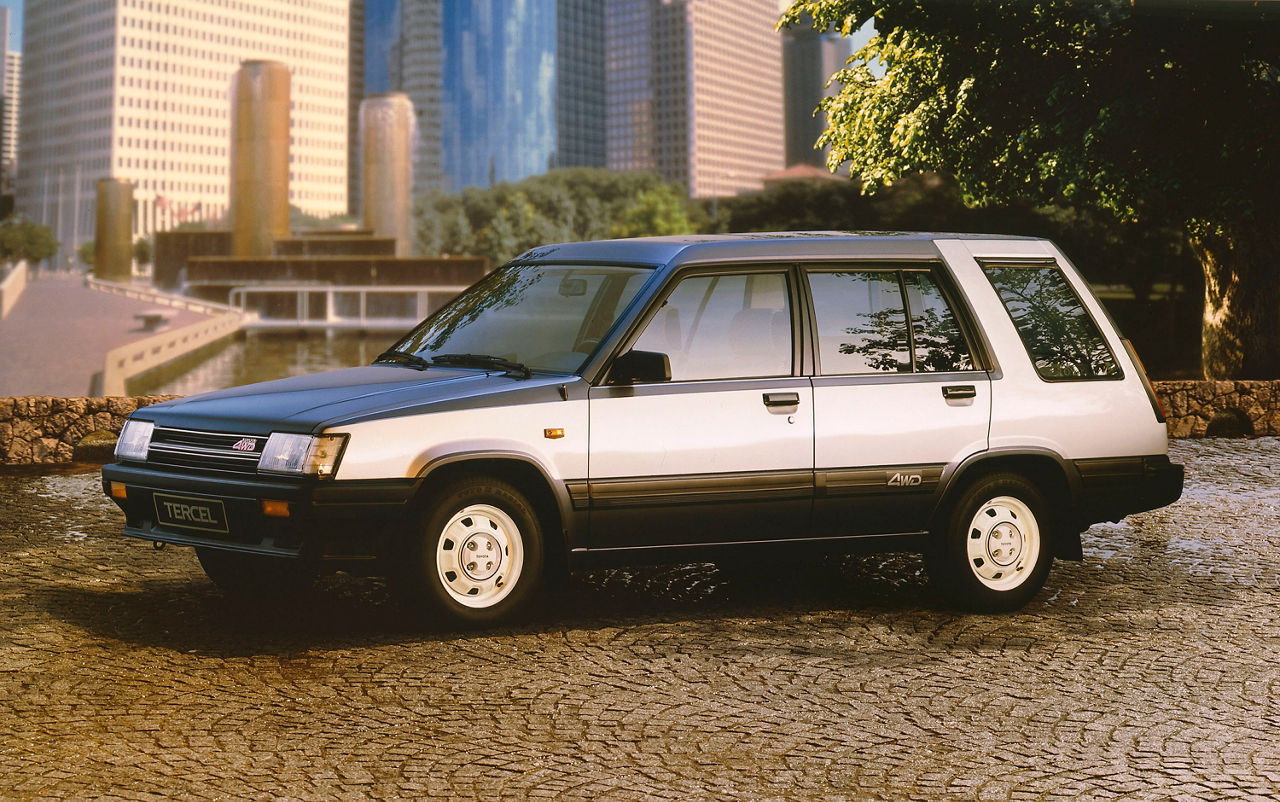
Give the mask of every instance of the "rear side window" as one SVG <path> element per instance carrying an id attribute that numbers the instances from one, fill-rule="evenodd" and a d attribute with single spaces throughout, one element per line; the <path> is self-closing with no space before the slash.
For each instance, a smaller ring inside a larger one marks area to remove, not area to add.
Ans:
<path id="1" fill-rule="evenodd" d="M 1123 377 L 1120 369 L 1096 324 L 1061 271 L 1056 266 L 984 264 L 982 269 L 1004 304 L 1040 377 L 1049 381 L 1063 380 L 1113 379 Z"/>
<path id="2" fill-rule="evenodd" d="M 934 278 L 928 272 L 917 270 L 870 269 L 833 272 L 809 272 L 818 334 L 818 353 L 822 375 L 965 371 L 975 369 L 971 351 L 954 314 Z"/>

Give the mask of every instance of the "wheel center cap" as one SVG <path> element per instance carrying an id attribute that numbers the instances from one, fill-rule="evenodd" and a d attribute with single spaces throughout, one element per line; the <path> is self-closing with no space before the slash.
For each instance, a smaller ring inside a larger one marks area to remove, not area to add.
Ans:
<path id="1" fill-rule="evenodd" d="M 1023 537 L 1019 529 L 1011 523 L 1004 522 L 997 525 L 990 533 L 987 540 L 987 548 L 990 559 L 998 565 L 1003 567 L 1012 565 L 1019 559 L 1023 545 Z"/>
<path id="2" fill-rule="evenodd" d="M 463 542 L 461 549 L 461 567 L 468 578 L 478 582 L 482 582 L 492 578 L 500 569 L 503 556 L 501 546 L 492 535 L 482 532 L 470 534 Z"/>

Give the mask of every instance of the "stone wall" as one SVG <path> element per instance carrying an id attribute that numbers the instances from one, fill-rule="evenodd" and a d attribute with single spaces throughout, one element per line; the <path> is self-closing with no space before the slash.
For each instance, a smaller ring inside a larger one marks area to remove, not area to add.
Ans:
<path id="1" fill-rule="evenodd" d="M 0 465 L 56 464 L 77 461 L 110 461 L 114 440 L 128 415 L 138 408 L 166 400 L 174 396 L 146 396 L 142 397 L 75 398 L 37 397 L 0 398 Z M 1170 437 L 1179 437 L 1280 435 L 1280 381 L 1170 381 L 1154 383 L 1167 413 Z"/>
<path id="2" fill-rule="evenodd" d="M 1179 437 L 1280 435 L 1280 381 L 1187 381 L 1154 382 L 1165 408 L 1170 436 Z"/>
<path id="3" fill-rule="evenodd" d="M 174 396 L 145 396 L 138 397 L 76 398 L 38 397 L 0 398 L 0 465 L 56 464 L 77 461 L 109 461 L 115 438 L 129 414 L 138 408 L 170 399 Z"/>

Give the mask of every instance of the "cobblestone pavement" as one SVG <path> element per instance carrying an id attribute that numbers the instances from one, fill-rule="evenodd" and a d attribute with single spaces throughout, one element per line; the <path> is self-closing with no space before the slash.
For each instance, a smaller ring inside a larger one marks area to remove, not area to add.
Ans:
<path id="1" fill-rule="evenodd" d="M 1188 492 L 1177 505 L 1089 531 L 1084 563 L 1057 563 L 1045 591 L 1021 614 L 987 617 L 942 610 L 924 585 L 918 560 L 908 556 L 851 559 L 816 578 L 739 583 L 707 564 L 582 575 L 527 626 L 484 634 L 423 630 L 372 581 L 333 579 L 308 601 L 254 610 L 229 606 L 203 577 L 190 551 L 124 540 L 115 508 L 99 495 L 96 474 L 0 476 L 0 797 L 328 797 L 879 798 L 1280 798 L 1280 439 L 1175 441 L 1174 457 L 1188 466 Z"/>

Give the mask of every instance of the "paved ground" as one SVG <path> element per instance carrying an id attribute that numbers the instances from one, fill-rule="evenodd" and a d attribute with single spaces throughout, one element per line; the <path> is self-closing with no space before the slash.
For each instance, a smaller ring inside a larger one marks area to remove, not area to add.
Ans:
<path id="1" fill-rule="evenodd" d="M 44 395 L 74 397 L 90 395 L 92 375 L 103 371 L 106 353 L 114 348 L 205 319 L 201 314 L 171 308 L 172 317 L 168 328 L 146 332 L 132 316 L 136 313 L 150 312 L 157 308 L 155 304 L 96 291 L 83 286 L 83 273 L 43 273 L 37 278 L 29 278 L 26 289 L 8 316 L 0 320 L 0 396 Z"/>
<path id="2" fill-rule="evenodd" d="M 123 540 L 114 534 L 120 522 L 90 474 L 0 478 L 0 797 L 411 797 L 798 798 L 1280 798 L 1280 440 L 1175 442 L 1175 457 L 1190 468 L 1188 494 L 1176 506 L 1090 530 L 1084 564 L 1057 564 L 1045 591 L 1020 615 L 980 618 L 941 610 L 923 586 L 917 560 L 905 557 L 852 560 L 820 578 L 743 587 L 704 565 L 583 575 L 530 626 L 481 635 L 416 629 L 376 582 L 333 581 L 308 603 L 247 611 L 228 606 L 204 580 L 190 552 Z"/>

